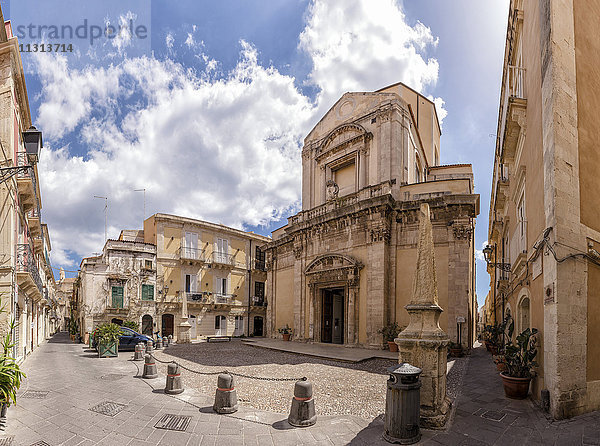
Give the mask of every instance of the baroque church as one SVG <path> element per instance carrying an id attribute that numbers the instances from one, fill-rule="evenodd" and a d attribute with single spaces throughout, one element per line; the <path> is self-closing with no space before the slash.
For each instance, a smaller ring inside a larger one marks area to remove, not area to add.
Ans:
<path id="1" fill-rule="evenodd" d="M 288 218 L 288 224 L 272 232 L 272 241 L 265 246 L 267 265 L 267 336 L 278 337 L 280 327 L 292 327 L 294 340 L 379 348 L 383 347 L 382 328 L 395 322 L 404 329 L 410 320 L 404 307 L 409 303 L 412 293 L 418 235 L 418 213 L 421 203 L 429 203 L 432 218 L 439 301 L 443 311 L 440 324 L 452 340 L 469 349 L 474 339 L 476 314 L 474 240 L 474 223 L 479 211 L 479 195 L 475 194 L 471 164 L 440 165 L 440 127 L 434 103 L 400 82 L 374 92 L 345 93 L 306 136 L 302 152 L 302 211 Z"/>

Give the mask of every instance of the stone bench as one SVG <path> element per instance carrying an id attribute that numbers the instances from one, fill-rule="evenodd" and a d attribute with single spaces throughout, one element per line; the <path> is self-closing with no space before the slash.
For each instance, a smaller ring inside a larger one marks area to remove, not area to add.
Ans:
<path id="1" fill-rule="evenodd" d="M 214 340 L 225 341 L 223 340 L 231 341 L 232 337 L 230 336 L 207 336 L 206 338 L 207 342 L 211 342 L 209 341 Z"/>

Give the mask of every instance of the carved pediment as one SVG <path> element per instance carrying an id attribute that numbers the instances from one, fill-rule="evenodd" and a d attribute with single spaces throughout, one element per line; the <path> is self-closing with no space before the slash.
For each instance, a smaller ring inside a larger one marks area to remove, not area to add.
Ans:
<path id="1" fill-rule="evenodd" d="M 354 269 L 358 270 L 364 266 L 359 262 L 351 257 L 339 254 L 326 254 L 315 259 L 305 268 L 305 274 L 310 275 L 335 270 Z"/>
<path id="2" fill-rule="evenodd" d="M 364 142 L 373 136 L 372 134 L 359 124 L 353 123 L 344 124 L 336 128 L 323 140 L 318 149 L 319 155 L 322 155 L 333 150 L 342 148 L 349 144 L 356 142 Z"/>

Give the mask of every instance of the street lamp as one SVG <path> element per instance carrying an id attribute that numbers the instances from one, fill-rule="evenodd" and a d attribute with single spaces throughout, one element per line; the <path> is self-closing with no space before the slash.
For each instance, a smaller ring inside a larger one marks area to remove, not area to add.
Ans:
<path id="1" fill-rule="evenodd" d="M 38 130 L 32 125 L 30 128 L 22 133 L 22 137 L 25 147 L 26 160 L 28 161 L 31 159 L 36 163 L 38 158 L 40 149 L 43 147 L 42 140 L 42 132 Z M 12 167 L 8 167 L 0 168 L 0 184 L 5 182 L 16 174 L 21 173 L 26 174 L 29 169 L 33 169 L 33 165 L 28 164 Z"/>
<path id="2" fill-rule="evenodd" d="M 497 263 L 492 261 L 493 255 L 495 249 L 495 245 L 487 245 L 483 250 L 484 258 L 488 266 L 498 267 L 500 269 L 504 271 L 511 272 L 511 267 L 510 263 Z"/>

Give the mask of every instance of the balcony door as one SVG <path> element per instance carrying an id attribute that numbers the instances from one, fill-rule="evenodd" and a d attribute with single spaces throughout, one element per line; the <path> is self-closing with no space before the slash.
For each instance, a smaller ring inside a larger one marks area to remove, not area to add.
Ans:
<path id="1" fill-rule="evenodd" d="M 187 295 L 193 294 L 197 293 L 197 275 L 193 274 L 186 274 L 185 277 L 185 290 Z"/>
<path id="2" fill-rule="evenodd" d="M 184 257 L 190 259 L 198 259 L 198 233 L 185 232 L 184 249 Z"/>
<path id="3" fill-rule="evenodd" d="M 228 263 L 227 259 L 229 250 L 228 244 L 228 240 L 227 239 L 217 238 L 216 245 L 216 249 L 215 260 L 220 263 Z"/>

